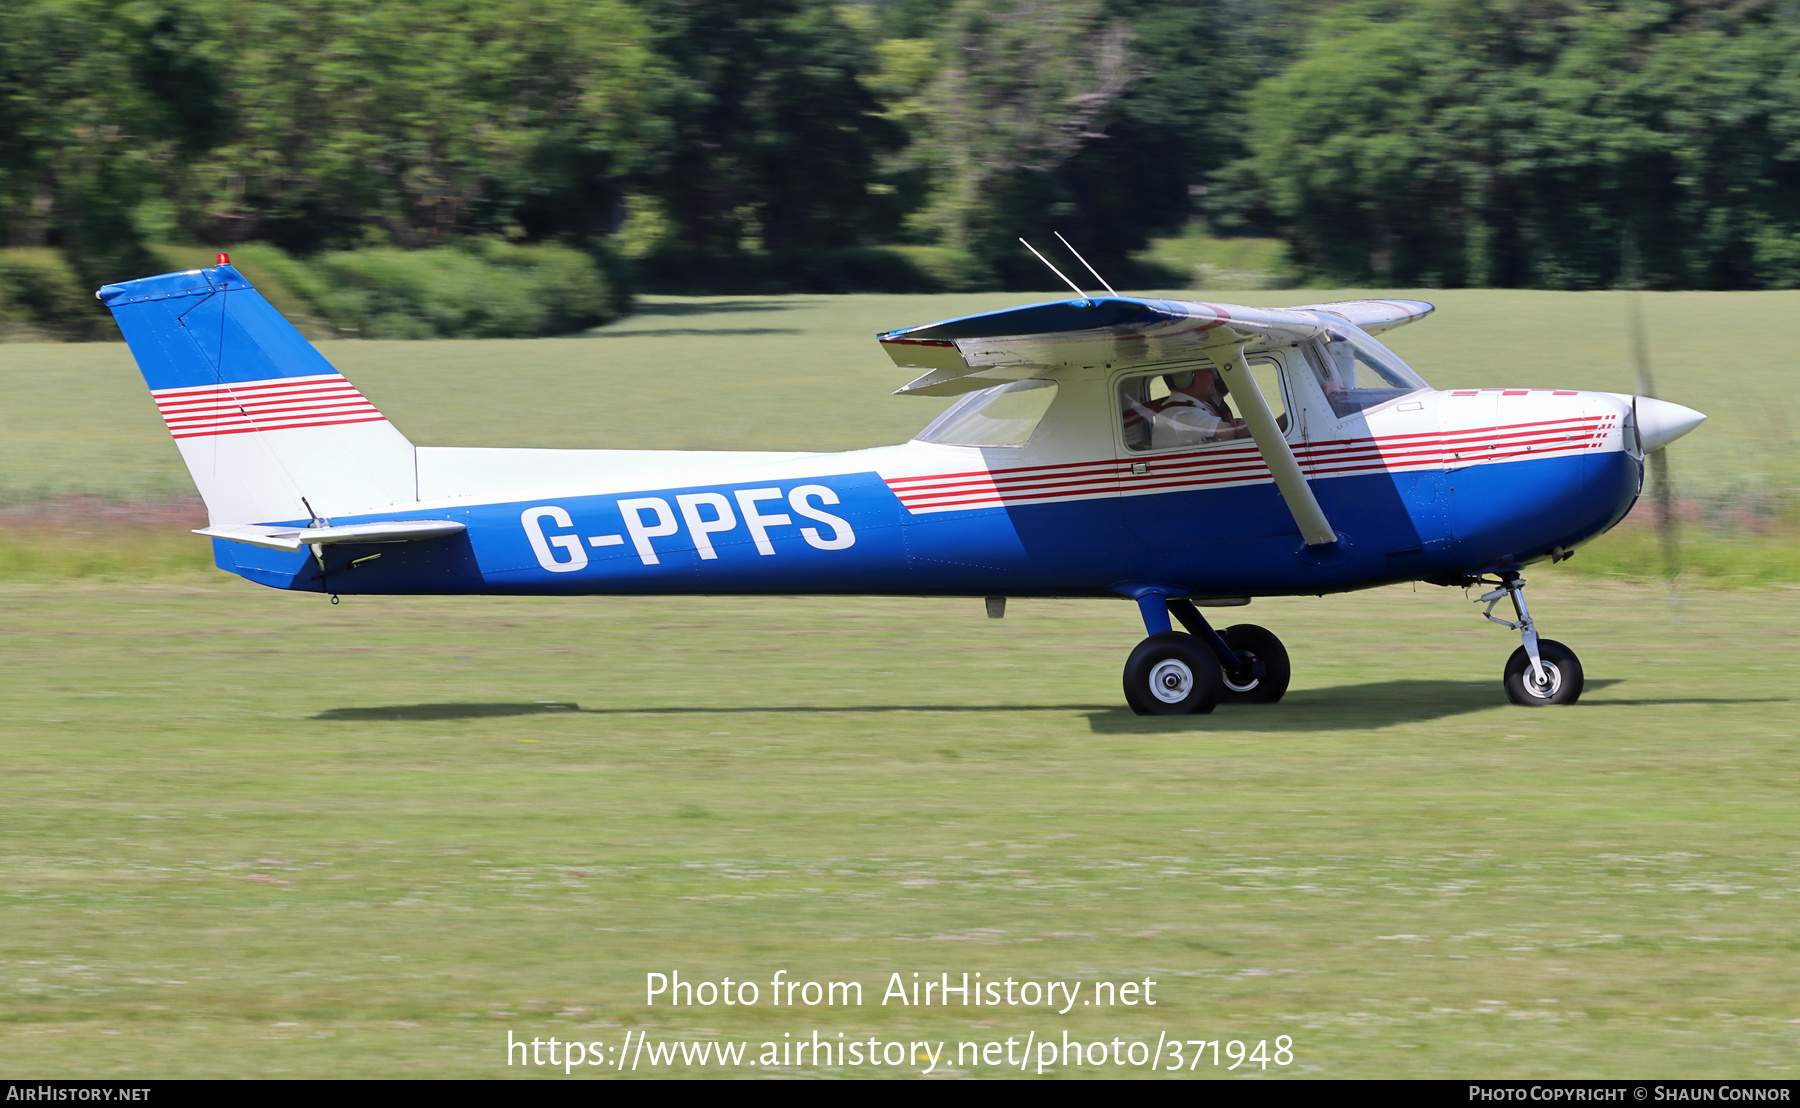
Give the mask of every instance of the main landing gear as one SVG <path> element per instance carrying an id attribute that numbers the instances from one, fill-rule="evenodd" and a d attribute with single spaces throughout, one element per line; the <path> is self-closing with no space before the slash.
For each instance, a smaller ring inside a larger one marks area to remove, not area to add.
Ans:
<path id="1" fill-rule="evenodd" d="M 1475 603 L 1486 603 L 1484 618 L 1521 633 L 1522 644 L 1510 657 L 1504 669 L 1503 686 L 1510 701 L 1516 705 L 1531 707 L 1575 704 L 1583 690 L 1584 676 L 1580 661 L 1574 652 L 1560 642 L 1539 638 L 1523 597 L 1525 581 L 1517 571 L 1499 573 L 1498 587 L 1480 597 Z M 1498 602 L 1510 598 L 1519 620 L 1512 622 L 1491 615 Z"/>
<path id="2" fill-rule="evenodd" d="M 1218 703 L 1272 703 L 1283 697 L 1290 680 L 1289 658 L 1279 639 L 1265 628 L 1245 623 L 1215 632 L 1191 601 L 1152 594 L 1137 598 L 1150 635 L 1134 649 L 1125 664 L 1123 681 L 1126 701 L 1138 715 L 1209 714 Z M 1187 629 L 1186 633 L 1171 629 L 1171 615 Z"/>

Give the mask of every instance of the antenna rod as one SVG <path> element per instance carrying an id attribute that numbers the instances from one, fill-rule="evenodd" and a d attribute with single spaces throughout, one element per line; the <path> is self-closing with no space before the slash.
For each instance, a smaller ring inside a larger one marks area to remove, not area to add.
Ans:
<path id="1" fill-rule="evenodd" d="M 1054 273 L 1074 290 L 1078 296 L 1087 299 L 1087 294 L 1051 263 L 1040 253 L 1020 236 L 1019 241 Z"/>
<path id="2" fill-rule="evenodd" d="M 1118 296 L 1117 292 L 1111 287 L 1091 264 L 1058 232 L 1053 232 L 1055 235 L 1072 254 L 1077 257 L 1102 286 L 1114 297 Z"/>

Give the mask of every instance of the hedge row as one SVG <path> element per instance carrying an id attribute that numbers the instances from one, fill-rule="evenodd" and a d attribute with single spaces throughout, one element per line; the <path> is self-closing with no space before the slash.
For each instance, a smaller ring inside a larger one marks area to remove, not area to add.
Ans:
<path id="1" fill-rule="evenodd" d="M 745 252 L 719 254 L 668 246 L 632 261 L 597 257 L 559 244 L 517 245 L 491 239 L 468 239 L 456 245 L 413 251 L 384 247 L 298 257 L 261 243 L 230 247 L 233 264 L 309 338 L 413 339 L 467 337 L 523 337 L 574 333 L 615 320 L 630 311 L 630 288 L 669 294 L 882 293 L 968 292 L 1002 288 L 1001 278 L 971 254 L 941 247 L 900 246 L 783 253 Z M 78 340 L 117 338 L 116 330 L 75 267 L 55 249 L 0 249 L 0 338 Z M 1188 275 L 1156 260 L 1139 258 L 1126 271 L 1108 274 L 1117 287 L 1178 287 Z M 151 246 L 154 263 L 170 271 L 212 265 L 213 247 Z M 1059 293 L 1063 286 L 1045 270 L 1040 288 Z"/>
<path id="2" fill-rule="evenodd" d="M 523 246 L 492 240 L 469 240 L 458 245 L 415 251 L 384 248 L 294 257 L 266 245 L 232 247 L 233 263 L 287 316 L 310 336 L 397 339 L 468 337 L 520 337 L 571 333 L 608 322 L 630 310 L 625 284 L 584 252 L 554 244 Z M 0 249 L 0 337 L 78 341 L 118 337 L 109 317 L 66 258 L 55 249 Z M 197 247 L 152 247 L 157 260 L 172 270 L 211 265 L 215 251 Z"/>
<path id="3" fill-rule="evenodd" d="M 78 342 L 116 336 L 108 315 L 62 252 L 51 248 L 20 248 L 0 249 L 0 339 L 56 339 Z"/>

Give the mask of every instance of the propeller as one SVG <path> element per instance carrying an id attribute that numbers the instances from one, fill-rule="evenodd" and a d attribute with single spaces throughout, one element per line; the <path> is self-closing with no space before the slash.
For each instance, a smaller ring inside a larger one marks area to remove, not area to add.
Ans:
<path id="1" fill-rule="evenodd" d="M 1672 600 L 1678 600 L 1676 582 L 1682 567 L 1679 521 L 1676 514 L 1674 482 L 1665 447 L 1697 426 L 1707 418 L 1700 412 L 1656 398 L 1650 363 L 1635 228 L 1628 228 L 1623 240 L 1623 275 L 1626 292 L 1628 330 L 1635 374 L 1635 394 L 1632 399 L 1632 424 L 1639 451 L 1645 459 L 1662 555 L 1663 573 Z"/>
<path id="2" fill-rule="evenodd" d="M 1628 325 L 1635 373 L 1635 394 L 1632 399 L 1633 426 L 1646 464 L 1663 562 L 1663 574 L 1671 589 L 1681 569 L 1679 526 L 1674 510 L 1674 487 L 1666 450 L 1655 442 L 1660 436 L 1646 433 L 1646 420 L 1656 420 L 1650 405 L 1661 403 L 1655 399 L 1652 372 L 1649 362 L 1641 290 L 1633 286 L 1627 290 Z"/>

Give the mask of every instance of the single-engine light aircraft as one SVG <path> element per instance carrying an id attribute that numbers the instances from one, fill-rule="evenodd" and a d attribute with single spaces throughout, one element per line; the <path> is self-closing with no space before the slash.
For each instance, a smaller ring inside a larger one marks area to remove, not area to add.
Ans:
<path id="1" fill-rule="evenodd" d="M 1582 689 L 1582 668 L 1573 650 L 1538 635 L 1523 596 L 1522 570 L 1608 531 L 1632 508 L 1642 486 L 1643 458 L 1702 422 L 1700 413 L 1644 396 L 1556 389 L 1434 389 L 1374 337 L 1434 310 L 1423 301 L 1364 300 L 1274 309 L 1120 296 L 1077 297 L 890 331 L 877 336 L 896 365 L 924 371 L 900 395 L 961 396 L 908 443 L 839 453 L 415 447 L 220 255 L 218 266 L 104 286 L 97 294 L 113 313 L 202 496 L 211 524 L 197 533 L 213 538 L 216 564 L 263 586 L 324 594 L 882 594 L 983 598 L 997 618 L 1009 597 L 1127 598 L 1135 603 L 1148 635 L 1127 657 L 1124 698 L 1140 714 L 1209 713 L 1218 702 L 1274 703 L 1290 683 L 1288 657 L 1270 631 L 1247 623 L 1215 631 L 1201 608 L 1244 605 L 1255 597 L 1324 594 L 1420 580 L 1442 586 L 1487 586 L 1487 614 L 1523 640 L 1503 669 L 1510 700 L 1524 706 L 1574 703 Z M 1490 614 L 1510 599 L 1515 621 Z"/>

